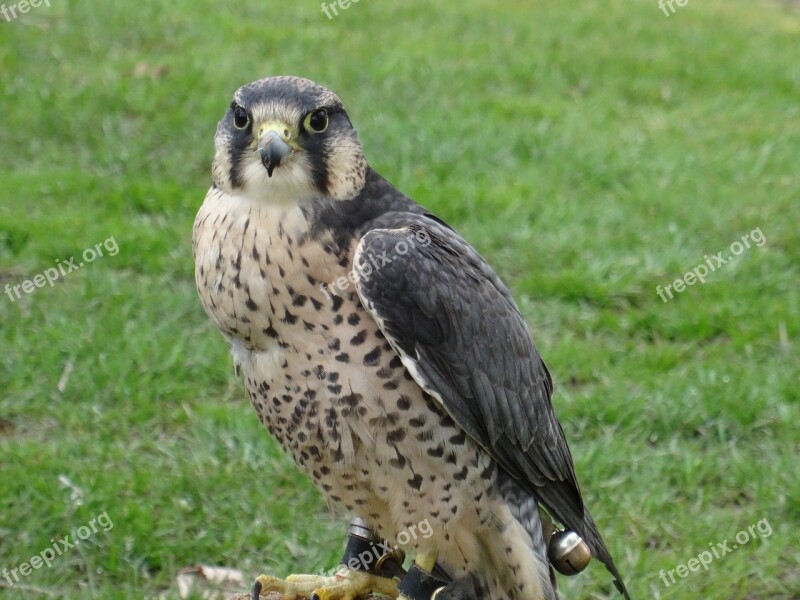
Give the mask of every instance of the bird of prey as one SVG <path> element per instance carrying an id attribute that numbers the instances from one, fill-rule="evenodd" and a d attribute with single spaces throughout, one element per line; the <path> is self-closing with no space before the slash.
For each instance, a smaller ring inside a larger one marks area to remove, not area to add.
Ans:
<path id="1" fill-rule="evenodd" d="M 552 380 L 511 293 L 484 259 L 451 227 L 397 190 L 369 166 L 349 116 L 335 93 L 307 79 L 284 76 L 264 78 L 239 88 L 216 130 L 212 185 L 195 219 L 193 234 L 196 283 L 204 309 L 231 346 L 233 359 L 260 421 L 333 504 L 356 516 L 343 566 L 334 577 L 299 575 L 282 580 L 262 575 L 255 582 L 253 597 L 276 589 L 287 597 L 350 598 L 373 591 L 420 600 L 452 598 L 554 600 L 556 596 L 540 509 L 583 538 L 593 557 L 607 565 L 620 592 L 628 597 L 616 567 L 582 498 L 565 436 L 551 404 Z M 415 558 L 408 571 L 398 568 L 397 546 Z M 386 558 L 395 560 L 393 580 L 380 568 Z M 385 548 L 366 561 L 363 546 Z"/>

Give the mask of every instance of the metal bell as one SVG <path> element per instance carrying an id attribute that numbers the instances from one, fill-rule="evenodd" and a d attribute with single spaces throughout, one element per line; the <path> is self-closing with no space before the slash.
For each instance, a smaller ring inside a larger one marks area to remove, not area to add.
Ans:
<path id="1" fill-rule="evenodd" d="M 550 538 L 548 546 L 548 559 L 556 570 L 560 573 L 567 576 L 578 574 L 586 568 L 591 559 L 591 552 L 588 546 L 578 534 L 571 530 L 555 531 Z"/>

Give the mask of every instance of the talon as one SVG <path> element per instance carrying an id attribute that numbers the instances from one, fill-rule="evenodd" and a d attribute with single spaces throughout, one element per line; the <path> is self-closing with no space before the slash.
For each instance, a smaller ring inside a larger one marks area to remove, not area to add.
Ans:
<path id="1" fill-rule="evenodd" d="M 362 571 L 340 571 L 337 583 L 315 589 L 311 595 L 311 600 L 351 600 L 374 593 L 385 595 L 391 598 L 397 598 L 397 581 Z"/>
<path id="2" fill-rule="evenodd" d="M 298 596 L 297 590 L 295 584 L 288 579 L 284 580 L 275 577 L 262 574 L 257 577 L 253 587 L 251 600 L 259 600 L 260 597 L 268 595 L 271 592 L 277 592 L 281 594 L 283 600 L 296 600 Z"/>
<path id="3" fill-rule="evenodd" d="M 308 598 L 312 600 L 354 600 L 358 597 L 375 593 L 397 598 L 397 581 L 361 571 L 351 571 L 343 569 L 334 576 L 306 575 L 290 575 L 285 580 L 270 576 L 264 575 L 257 577 L 252 589 L 252 600 L 257 600 L 273 591 L 282 594 L 282 600 L 295 600 L 299 598 Z"/>

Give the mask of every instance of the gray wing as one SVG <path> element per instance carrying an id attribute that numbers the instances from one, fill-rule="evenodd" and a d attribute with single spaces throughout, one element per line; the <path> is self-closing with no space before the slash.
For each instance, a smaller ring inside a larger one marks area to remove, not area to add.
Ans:
<path id="1" fill-rule="evenodd" d="M 584 538 L 596 558 L 605 564 L 616 579 L 617 588 L 627 597 L 627 592 L 589 512 L 584 508 L 566 439 L 551 404 L 552 381 L 511 294 L 481 256 L 451 229 L 429 216 L 406 213 L 390 213 L 373 222 L 360 241 L 355 254 L 356 288 L 362 301 L 417 382 L 425 391 L 438 400 L 462 429 L 491 454 L 500 466 L 543 504 L 555 517 Z"/>

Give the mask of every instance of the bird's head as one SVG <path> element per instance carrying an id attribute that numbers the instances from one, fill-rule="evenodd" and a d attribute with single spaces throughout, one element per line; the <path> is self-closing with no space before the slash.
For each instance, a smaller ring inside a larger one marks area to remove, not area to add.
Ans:
<path id="1" fill-rule="evenodd" d="M 364 186 L 367 164 L 356 132 L 338 97 L 328 90 L 309 80 L 297 77 L 270 77 L 240 87 L 235 93 L 229 108 L 217 127 L 213 171 L 214 184 L 226 192 L 244 195 L 259 201 L 279 203 L 294 202 L 323 197 L 345 200 L 353 199 Z"/>

